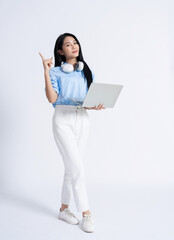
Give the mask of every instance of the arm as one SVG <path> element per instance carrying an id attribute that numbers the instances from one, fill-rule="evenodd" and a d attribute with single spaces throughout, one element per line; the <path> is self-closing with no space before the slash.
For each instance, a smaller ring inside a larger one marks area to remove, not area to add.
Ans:
<path id="1" fill-rule="evenodd" d="M 51 64 L 53 64 L 52 61 L 53 57 L 46 59 L 45 60 L 43 56 L 39 51 L 39 55 L 41 56 L 43 64 L 44 69 L 45 83 L 45 90 L 47 98 L 50 103 L 52 103 L 56 102 L 58 96 L 58 92 L 57 88 L 54 89 L 52 84 L 51 79 L 49 73 L 51 72 L 49 72 L 51 68 Z M 55 91 L 57 90 L 57 92 Z"/>
<path id="2" fill-rule="evenodd" d="M 45 80 L 46 96 L 49 102 L 52 103 L 56 102 L 58 95 L 58 94 L 54 89 L 51 83 L 50 75 L 49 74 L 49 70 L 45 70 L 47 71 L 44 71 Z"/>

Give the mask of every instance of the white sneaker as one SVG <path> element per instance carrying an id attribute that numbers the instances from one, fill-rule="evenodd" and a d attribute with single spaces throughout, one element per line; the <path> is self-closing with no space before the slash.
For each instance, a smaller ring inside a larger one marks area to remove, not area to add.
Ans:
<path id="1" fill-rule="evenodd" d="M 81 227 L 83 231 L 88 232 L 93 232 L 94 230 L 94 222 L 93 222 L 91 214 L 84 214 L 83 219 L 82 217 Z"/>
<path id="2" fill-rule="evenodd" d="M 77 219 L 73 213 L 72 214 L 68 208 L 66 208 L 62 211 L 59 211 L 58 218 L 65 221 L 70 224 L 79 224 L 79 220 Z"/>

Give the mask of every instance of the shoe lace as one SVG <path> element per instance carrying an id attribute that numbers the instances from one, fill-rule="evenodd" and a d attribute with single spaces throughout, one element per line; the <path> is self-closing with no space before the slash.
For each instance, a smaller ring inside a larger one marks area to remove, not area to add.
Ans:
<path id="1" fill-rule="evenodd" d="M 86 216 L 86 221 L 91 223 L 92 221 L 92 216 L 90 214 Z"/>
<path id="2" fill-rule="evenodd" d="M 76 216 L 72 213 L 71 213 L 69 209 L 67 209 L 65 210 L 68 215 L 75 217 Z"/>

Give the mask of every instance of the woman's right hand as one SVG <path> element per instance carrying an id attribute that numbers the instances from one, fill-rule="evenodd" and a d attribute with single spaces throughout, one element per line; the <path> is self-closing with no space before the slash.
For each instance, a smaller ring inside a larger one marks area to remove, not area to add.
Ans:
<path id="1" fill-rule="evenodd" d="M 51 68 L 51 64 L 53 64 L 52 60 L 53 58 L 53 57 L 46 59 L 45 60 L 43 56 L 39 51 L 39 55 L 41 56 L 44 68 L 44 71 L 49 71 Z"/>

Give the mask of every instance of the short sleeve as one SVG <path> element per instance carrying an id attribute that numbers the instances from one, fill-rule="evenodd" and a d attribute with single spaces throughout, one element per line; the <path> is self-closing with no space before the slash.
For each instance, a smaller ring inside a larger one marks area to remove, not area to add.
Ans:
<path id="1" fill-rule="evenodd" d="M 50 79 L 53 87 L 56 92 L 59 93 L 58 82 L 58 80 L 53 69 L 50 69 L 49 72 Z M 46 92 L 46 87 L 45 90 Z"/>
<path id="2" fill-rule="evenodd" d="M 59 93 L 58 84 L 58 80 L 56 76 L 54 71 L 52 70 L 54 69 L 50 69 L 49 73 L 52 85 L 54 89 L 57 93 Z"/>

